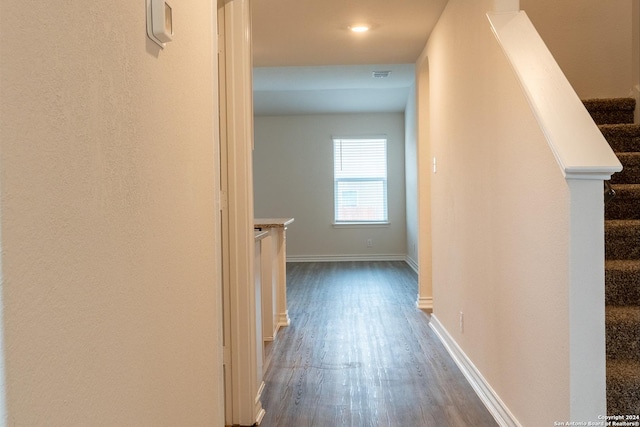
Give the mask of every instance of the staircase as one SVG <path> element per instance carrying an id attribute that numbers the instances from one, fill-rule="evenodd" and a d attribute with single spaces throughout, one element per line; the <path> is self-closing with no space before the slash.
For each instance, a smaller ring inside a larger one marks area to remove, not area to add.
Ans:
<path id="1" fill-rule="evenodd" d="M 640 414 L 640 125 L 633 123 L 635 100 L 631 98 L 585 100 L 584 104 L 623 165 L 623 171 L 613 175 L 610 183 L 617 195 L 605 205 L 605 277 L 607 384 L 607 411 L 609 415 L 621 415 Z"/>

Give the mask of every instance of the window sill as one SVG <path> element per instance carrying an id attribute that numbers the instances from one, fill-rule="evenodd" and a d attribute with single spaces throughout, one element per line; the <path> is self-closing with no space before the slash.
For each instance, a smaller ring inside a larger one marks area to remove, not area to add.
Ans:
<path id="1" fill-rule="evenodd" d="M 335 228 L 372 228 L 389 227 L 391 222 L 338 222 L 340 223 L 333 222 L 332 225 Z"/>

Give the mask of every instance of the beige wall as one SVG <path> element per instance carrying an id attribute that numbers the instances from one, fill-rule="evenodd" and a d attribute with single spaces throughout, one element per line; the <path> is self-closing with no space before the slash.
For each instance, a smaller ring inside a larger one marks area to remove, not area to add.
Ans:
<path id="1" fill-rule="evenodd" d="M 212 61 L 213 4 L 205 0 L 173 3 L 175 38 L 163 52 L 146 38 L 144 1 L 85 2 L 76 0 L 55 3 L 6 0 L 0 5 L 0 96 L 2 263 L 8 425 L 41 426 L 135 426 L 218 425 L 222 423 L 219 286 L 216 263 L 214 128 L 215 65 Z"/>
<path id="2" fill-rule="evenodd" d="M 367 257 L 393 256 L 403 258 L 406 254 L 405 188 L 404 153 L 404 117 L 402 113 L 371 114 L 303 115 L 291 116 L 259 116 L 255 118 L 254 183 L 256 217 L 294 217 L 295 221 L 287 234 L 287 255 L 294 257 L 330 257 L 334 256 Z M 351 227 L 332 227 L 334 211 L 333 194 L 333 173 L 332 136 L 388 135 L 388 186 L 389 226 Z M 374 246 L 368 249 L 366 242 L 371 237 Z"/>
<path id="3" fill-rule="evenodd" d="M 430 86 L 431 155 L 437 158 L 438 170 L 431 177 L 434 313 L 520 423 L 525 426 L 541 426 L 568 420 L 570 404 L 568 339 L 569 205 L 567 184 L 512 71 L 491 31 L 486 15 L 493 5 L 491 1 L 451 0 L 427 44 Z M 459 330 L 460 312 L 464 312 L 464 331 Z"/>
<path id="4" fill-rule="evenodd" d="M 610 97 L 623 97 L 633 95 L 632 88 L 637 82 L 632 74 L 632 0 L 614 0 L 610 1 L 586 0 L 579 2 L 548 0 L 520 0 L 520 6 L 528 15 L 574 88 L 581 98 Z"/>

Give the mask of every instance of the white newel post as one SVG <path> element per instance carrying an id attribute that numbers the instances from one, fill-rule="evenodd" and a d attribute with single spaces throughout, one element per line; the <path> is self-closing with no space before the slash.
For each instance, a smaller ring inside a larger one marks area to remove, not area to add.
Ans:
<path id="1" fill-rule="evenodd" d="M 573 179 L 567 178 L 570 191 L 570 231 L 569 327 L 570 375 L 570 420 L 597 421 L 599 416 L 606 415 L 606 364 L 605 319 L 604 260 L 604 216 L 603 179 Z"/>

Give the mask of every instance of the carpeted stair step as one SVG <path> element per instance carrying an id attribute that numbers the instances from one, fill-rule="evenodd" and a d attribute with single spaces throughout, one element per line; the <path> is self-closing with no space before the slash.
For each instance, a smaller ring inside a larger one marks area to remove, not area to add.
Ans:
<path id="1" fill-rule="evenodd" d="M 605 301 L 606 305 L 614 305 L 618 306 L 633 305 L 640 305 L 640 259 L 638 260 L 609 260 L 605 261 Z"/>
<path id="2" fill-rule="evenodd" d="M 609 359 L 614 359 L 633 360 L 640 363 L 640 306 L 606 306 L 606 341 L 607 355 Z"/>
<path id="3" fill-rule="evenodd" d="M 594 99 L 582 101 L 623 165 L 623 171 L 613 175 L 610 182 L 617 195 L 605 205 L 605 258 L 606 349 L 607 359 L 607 415 L 640 414 L 640 125 L 633 124 L 635 104 L 634 98 L 618 98 L 614 99 Z"/>
<path id="4" fill-rule="evenodd" d="M 640 259 L 640 220 L 609 220 L 605 222 L 605 258 L 608 260 L 627 260 Z"/>
<path id="5" fill-rule="evenodd" d="M 584 100 L 583 103 L 589 112 L 596 124 L 607 124 L 634 123 L 635 98 L 614 98 L 612 99 L 592 99 Z"/>
<path id="6" fill-rule="evenodd" d="M 600 125 L 599 127 L 603 135 L 615 152 L 640 152 L 640 125 L 636 124 L 611 124 L 607 125 Z"/>
<path id="7" fill-rule="evenodd" d="M 635 184 L 618 184 L 612 185 L 612 187 L 616 193 L 616 196 L 606 204 L 605 211 L 605 219 L 609 220 L 622 219 L 640 219 L 640 183 Z"/>
<path id="8" fill-rule="evenodd" d="M 607 364 L 606 368 L 607 374 L 607 413 L 610 415 L 627 415 L 640 414 L 640 365 L 637 361 L 623 360 L 607 360 Z"/>
<path id="9" fill-rule="evenodd" d="M 640 183 L 640 152 L 620 152 L 616 154 L 623 166 L 623 170 L 621 172 L 613 174 L 610 180 L 611 184 L 627 184 Z"/>

